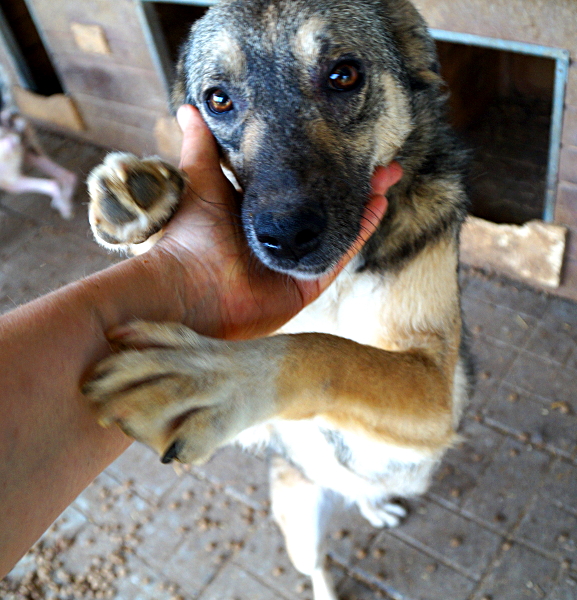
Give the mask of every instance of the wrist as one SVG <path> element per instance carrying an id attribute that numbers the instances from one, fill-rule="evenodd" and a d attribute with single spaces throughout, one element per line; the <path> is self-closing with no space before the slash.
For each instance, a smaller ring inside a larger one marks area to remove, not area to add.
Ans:
<path id="1" fill-rule="evenodd" d="M 134 320 L 182 322 L 207 335 L 218 335 L 219 327 L 217 295 L 214 285 L 210 285 L 210 275 L 198 260 L 187 251 L 185 257 L 172 248 L 166 248 L 160 242 L 146 253 L 126 260 L 104 271 L 95 274 L 81 282 L 84 287 L 83 293 L 88 300 L 96 320 L 104 333 L 113 327 Z"/>

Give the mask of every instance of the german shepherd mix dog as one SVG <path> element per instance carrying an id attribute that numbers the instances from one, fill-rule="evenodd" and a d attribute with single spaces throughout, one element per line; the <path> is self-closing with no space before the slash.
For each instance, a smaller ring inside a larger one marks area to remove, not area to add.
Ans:
<path id="1" fill-rule="evenodd" d="M 193 25 L 178 67 L 175 104 L 186 102 L 198 107 L 222 149 L 225 161 L 243 190 L 242 225 L 252 251 L 267 267 L 300 278 L 320 277 L 337 263 L 357 236 L 374 168 L 397 160 L 403 167 L 403 178 L 388 191 L 389 208 L 382 223 L 361 252 L 324 294 L 286 325 L 281 335 L 244 342 L 225 342 L 200 336 L 180 324 L 134 324 L 136 345 L 154 348 L 126 351 L 107 360 L 87 390 L 105 422 L 114 422 L 161 453 L 163 461 L 203 462 L 220 446 L 236 438 L 244 444 L 267 442 L 277 454 L 271 473 L 272 509 L 297 570 L 312 577 L 315 600 L 336 599 L 325 563 L 323 527 L 333 491 L 356 505 L 373 526 L 396 526 L 406 510 L 393 499 L 424 493 L 435 468 L 456 437 L 455 433 L 471 383 L 463 343 L 457 271 L 459 230 L 467 209 L 462 173 L 467 159 L 446 121 L 445 94 L 434 45 L 422 18 L 407 0 L 224 0 Z M 92 196 L 90 218 L 96 238 L 110 248 L 143 241 L 162 226 L 173 212 L 184 183 L 176 171 L 159 160 L 113 154 L 88 178 Z"/>

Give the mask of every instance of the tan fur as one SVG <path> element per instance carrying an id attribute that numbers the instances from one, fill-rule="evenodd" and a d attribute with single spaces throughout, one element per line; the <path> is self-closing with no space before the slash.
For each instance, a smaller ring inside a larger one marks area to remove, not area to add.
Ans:
<path id="1" fill-rule="evenodd" d="M 401 90 L 399 85 L 389 73 L 383 73 L 382 78 L 383 89 L 387 90 L 387 100 L 388 110 L 379 118 L 375 128 L 375 136 L 378 141 L 376 146 L 377 150 L 374 161 L 374 165 L 381 165 L 390 163 L 404 143 L 412 128 L 409 103 L 405 92 Z"/>
<path id="2" fill-rule="evenodd" d="M 300 27 L 294 39 L 292 47 L 297 60 L 299 60 L 306 66 L 314 64 L 319 50 L 319 34 L 323 29 L 325 25 L 323 21 L 317 17 L 311 17 Z"/>
<path id="3" fill-rule="evenodd" d="M 249 161 L 253 161 L 259 148 L 261 142 L 266 132 L 264 124 L 256 117 L 248 117 L 245 127 L 245 134 L 242 141 L 240 150 L 243 156 Z"/>
<path id="4" fill-rule="evenodd" d="M 212 41 L 212 51 L 218 59 L 224 72 L 229 73 L 232 78 L 242 79 L 246 70 L 246 65 L 244 53 L 238 41 L 227 33 L 223 31 Z"/>

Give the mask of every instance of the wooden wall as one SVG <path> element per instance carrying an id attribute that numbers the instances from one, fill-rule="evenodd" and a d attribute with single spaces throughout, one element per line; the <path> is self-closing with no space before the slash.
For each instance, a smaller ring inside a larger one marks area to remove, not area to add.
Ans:
<path id="1" fill-rule="evenodd" d="M 154 66 L 145 38 L 136 3 L 132 0 L 49 0 L 27 0 L 66 92 L 76 103 L 86 128 L 80 135 L 86 139 L 108 147 L 144 154 L 156 153 L 158 149 L 154 133 L 157 120 L 169 115 L 167 98 L 163 84 Z M 108 47 L 108 53 L 82 51 L 72 32 L 72 23 L 100 26 Z"/>

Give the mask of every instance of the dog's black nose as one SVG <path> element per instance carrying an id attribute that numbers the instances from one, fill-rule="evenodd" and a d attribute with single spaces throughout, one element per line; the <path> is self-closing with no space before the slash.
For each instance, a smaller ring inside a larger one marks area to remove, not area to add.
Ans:
<path id="1" fill-rule="evenodd" d="M 257 239 L 272 257 L 283 259 L 298 261 L 318 248 L 321 240 L 321 236 L 326 226 L 326 217 L 308 208 L 289 212 L 266 211 L 256 214 L 253 222 L 255 234 Z"/>

